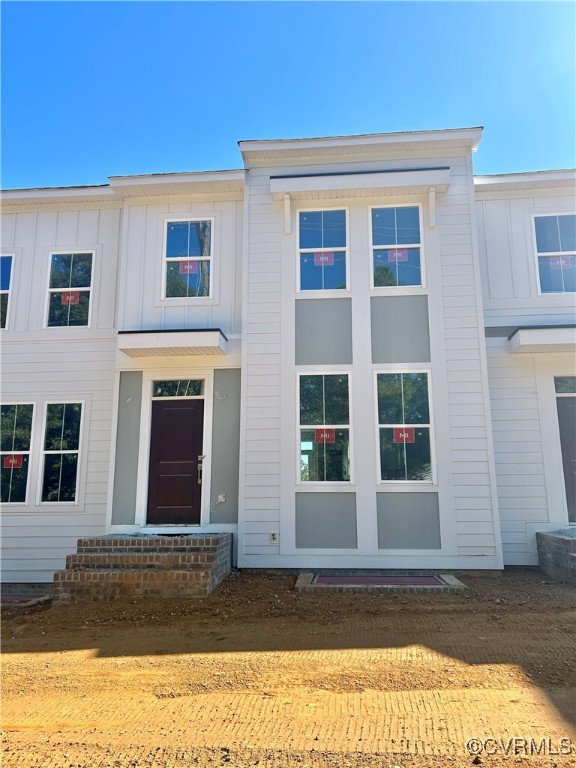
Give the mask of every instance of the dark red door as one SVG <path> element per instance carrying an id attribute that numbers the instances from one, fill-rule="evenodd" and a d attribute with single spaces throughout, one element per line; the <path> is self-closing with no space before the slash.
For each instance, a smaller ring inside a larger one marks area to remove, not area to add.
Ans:
<path id="1" fill-rule="evenodd" d="M 147 523 L 160 525 L 169 524 L 191 525 L 200 524 L 201 500 L 201 471 L 199 472 L 203 443 L 203 400 L 157 400 L 152 402 L 152 419 L 150 453 Z"/>
<path id="2" fill-rule="evenodd" d="M 558 397 L 557 401 L 563 466 L 569 522 L 576 523 L 576 397 Z"/>

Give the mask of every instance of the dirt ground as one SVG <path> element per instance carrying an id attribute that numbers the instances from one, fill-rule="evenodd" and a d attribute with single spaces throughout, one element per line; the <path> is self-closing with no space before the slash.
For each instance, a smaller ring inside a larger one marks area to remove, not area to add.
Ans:
<path id="1" fill-rule="evenodd" d="M 497 766 L 576 766 L 576 675 L 575 590 L 528 569 L 506 572 L 500 577 L 461 576 L 470 589 L 465 595 L 304 595 L 294 592 L 295 577 L 245 572 L 231 576 L 207 599 L 142 603 L 86 604 L 30 610 L 9 605 L 3 618 L 3 768 L 203 768 L 228 765 L 237 768 L 353 768 Z"/>

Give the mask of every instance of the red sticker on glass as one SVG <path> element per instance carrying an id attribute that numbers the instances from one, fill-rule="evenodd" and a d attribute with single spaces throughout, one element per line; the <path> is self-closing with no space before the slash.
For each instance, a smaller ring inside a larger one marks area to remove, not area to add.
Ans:
<path id="1" fill-rule="evenodd" d="M 388 251 L 388 263 L 408 262 L 408 249 L 394 249 Z"/>
<path id="2" fill-rule="evenodd" d="M 572 266 L 571 257 L 551 257 L 551 268 L 554 269 L 570 268 Z"/>
<path id="3" fill-rule="evenodd" d="M 315 429 L 315 443 L 324 444 L 331 444 L 335 443 L 335 429 Z"/>
<path id="4" fill-rule="evenodd" d="M 318 253 L 314 253 L 314 266 L 334 266 L 334 252 L 320 252 Z"/>
<path id="5" fill-rule="evenodd" d="M 404 428 L 393 428 L 393 442 L 403 444 L 409 443 L 411 444 L 415 443 L 415 428 L 402 427 Z"/>
<path id="6" fill-rule="evenodd" d="M 4 458 L 3 465 L 4 469 L 17 469 L 22 468 L 23 464 L 23 456 L 19 454 L 14 454 L 10 455 L 6 455 Z"/>
<path id="7" fill-rule="evenodd" d="M 199 266 L 197 261 L 192 261 L 190 262 L 180 262 L 179 269 L 179 274 L 196 274 L 198 271 L 198 266 Z"/>
<path id="8" fill-rule="evenodd" d="M 72 305 L 79 304 L 80 299 L 80 295 L 78 291 L 67 291 L 61 294 L 61 301 L 62 305 L 68 306 Z"/>

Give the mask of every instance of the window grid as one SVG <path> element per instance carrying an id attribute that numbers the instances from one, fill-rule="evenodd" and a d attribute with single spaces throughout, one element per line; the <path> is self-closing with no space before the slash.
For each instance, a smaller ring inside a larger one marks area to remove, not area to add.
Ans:
<path id="1" fill-rule="evenodd" d="M 298 290 L 305 291 L 348 290 L 349 281 L 348 274 L 348 218 L 346 209 L 315 210 L 300 210 L 298 216 L 299 227 L 298 236 L 299 267 Z M 319 242 L 313 246 L 303 247 L 302 242 L 304 229 L 303 224 L 307 216 L 311 217 L 320 215 Z M 309 287 L 303 283 L 308 282 L 307 266 L 313 266 L 314 270 L 320 269 L 320 284 Z M 328 270 L 332 267 L 341 267 L 342 265 L 344 269 L 343 281 L 336 285 L 326 284 L 333 277 Z M 325 215 L 343 214 L 343 227 L 336 224 L 331 230 L 330 224 L 324 221 Z M 329 244 L 325 241 L 343 228 L 344 243 Z"/>
<path id="2" fill-rule="evenodd" d="M 1 499 L 3 503 L 26 503 L 28 488 L 28 474 L 31 451 L 31 447 L 34 407 L 33 403 L 22 403 L 18 404 L 5 404 L 1 405 L 2 415 L 2 449 L 0 453 L 0 468 L 2 475 L 2 484 Z M 6 434 L 7 411 L 14 409 L 11 433 Z M 19 427 L 19 416 L 24 409 L 24 419 L 29 418 L 29 430 L 24 425 L 24 434 Z M 20 440 L 16 441 L 19 434 Z M 26 413 L 30 414 L 27 418 Z"/>
<path id="3" fill-rule="evenodd" d="M 78 492 L 78 474 L 80 454 L 80 446 L 83 412 L 83 402 L 66 402 L 64 403 L 46 403 L 43 452 L 43 471 L 41 495 L 41 503 L 76 503 Z M 60 431 L 60 449 L 47 449 L 46 444 L 48 440 L 50 409 L 62 407 L 62 413 Z M 79 407 L 79 417 L 73 438 L 77 447 L 73 448 L 62 448 L 64 442 L 66 422 L 66 411 L 67 407 Z M 73 493 L 63 488 L 65 464 L 73 468 L 73 479 L 70 471 L 68 481 L 73 485 Z M 54 476 L 50 479 L 48 475 L 51 468 L 49 457 L 61 457 L 58 465 L 54 463 L 57 473 L 57 481 L 54 486 Z M 75 458 L 75 462 L 65 461 L 65 457 Z M 69 498 L 62 498 L 63 494 Z M 49 484 L 52 479 L 52 485 Z"/>
<path id="4" fill-rule="evenodd" d="M 90 312 L 93 275 L 93 252 L 52 252 L 50 256 L 50 269 L 49 273 L 47 327 L 67 327 L 90 326 Z M 89 285 L 74 284 L 74 274 L 75 258 L 83 258 L 89 261 L 90 278 Z M 70 265 L 68 271 L 67 286 L 51 286 L 52 281 L 57 277 L 56 266 L 58 257 L 66 257 L 70 256 Z M 60 294 L 60 306 L 65 307 L 64 314 L 58 307 L 58 303 L 52 300 Z M 78 305 L 78 310 L 72 309 Z M 84 297 L 87 301 L 81 301 Z"/>
<path id="5" fill-rule="evenodd" d="M 0 329 L 6 329 L 8 312 L 13 262 L 13 255 L 2 255 L 0 258 Z"/>
<path id="6" fill-rule="evenodd" d="M 214 220 L 210 218 L 188 219 L 173 219 L 166 221 L 164 257 L 165 261 L 163 298 L 167 299 L 196 298 L 209 298 L 212 294 L 212 268 L 213 252 Z M 174 247 L 172 241 L 178 229 L 182 230 L 186 224 L 187 230 L 185 252 L 174 255 L 169 255 L 170 248 Z M 195 226 L 198 243 L 200 249 L 198 253 L 193 253 L 193 225 Z"/>
<path id="7" fill-rule="evenodd" d="M 534 234 L 539 282 L 540 293 L 571 293 L 576 291 L 576 214 L 557 214 L 555 215 L 537 215 L 533 217 Z M 549 243 L 539 243 L 540 236 L 544 242 L 548 239 L 553 239 L 558 248 L 548 248 Z M 562 232 L 561 222 L 567 225 L 566 232 Z M 539 227 L 543 227 L 545 231 L 539 232 Z"/>
<path id="8" fill-rule="evenodd" d="M 422 262 L 422 232 L 420 212 L 420 206 L 379 206 L 371 208 L 370 220 L 372 252 L 372 262 L 371 267 L 373 288 L 393 288 L 424 287 L 424 266 Z M 393 237 L 387 238 L 394 241 L 380 244 L 375 242 L 378 238 L 375 217 L 393 210 L 394 220 Z M 416 224 L 414 233 L 418 235 L 417 239 L 403 238 L 399 235 L 398 211 L 415 211 Z"/>

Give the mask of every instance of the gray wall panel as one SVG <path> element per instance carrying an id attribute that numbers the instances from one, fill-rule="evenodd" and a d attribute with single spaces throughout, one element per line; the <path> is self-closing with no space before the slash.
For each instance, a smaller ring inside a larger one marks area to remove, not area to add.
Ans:
<path id="1" fill-rule="evenodd" d="M 315 364 L 352 364 L 352 336 L 351 301 L 348 297 L 340 299 L 303 299 L 295 301 L 295 329 L 296 333 L 295 354 L 296 365 Z"/>
<path id="2" fill-rule="evenodd" d="M 391 493 L 377 493 L 378 545 L 379 549 L 441 549 L 438 493 Z"/>
<path id="3" fill-rule="evenodd" d="M 357 549 L 356 493 L 305 493 L 296 493 L 296 548 Z"/>
<path id="4" fill-rule="evenodd" d="M 112 525 L 127 525 L 134 524 L 135 520 L 136 494 L 140 431 L 140 422 L 142 387 L 142 372 L 120 372 L 118 419 L 112 511 Z"/>
<path id="5" fill-rule="evenodd" d="M 210 522 L 214 524 L 225 523 L 236 523 L 238 519 L 239 455 L 240 409 L 240 369 L 216 370 L 214 376 L 214 387 L 215 393 L 214 400 L 212 446 L 211 499 Z M 226 502 L 219 504 L 215 503 L 219 494 L 226 495 Z"/>
<path id="6" fill-rule="evenodd" d="M 430 345 L 427 295 L 416 295 L 414 296 L 388 296 L 371 298 L 371 319 L 372 359 L 373 363 L 389 363 L 430 362 Z"/>

